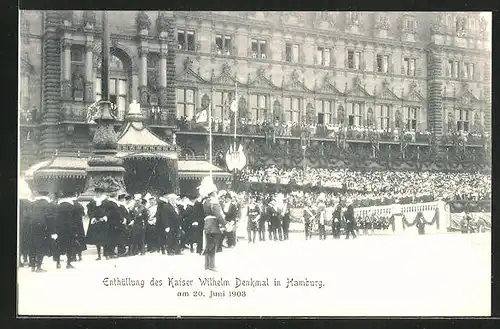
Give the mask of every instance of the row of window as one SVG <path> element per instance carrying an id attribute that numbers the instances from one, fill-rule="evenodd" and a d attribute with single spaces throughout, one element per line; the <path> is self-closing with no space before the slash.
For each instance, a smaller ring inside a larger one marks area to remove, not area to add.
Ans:
<path id="1" fill-rule="evenodd" d="M 255 122 L 263 122 L 267 117 L 267 112 L 271 107 L 269 95 L 264 95 L 252 94 L 249 98 L 249 102 L 248 106 L 251 120 Z M 191 118 L 195 115 L 195 91 L 192 89 L 177 89 L 177 116 Z M 229 120 L 232 114 L 229 110 L 229 105 L 232 99 L 232 93 L 224 92 L 216 92 L 214 98 L 213 117 L 222 120 Z M 299 122 L 303 106 L 302 99 L 294 97 L 285 97 L 283 101 L 283 105 L 284 121 Z M 334 102 L 327 100 L 316 100 L 317 124 L 332 124 L 334 117 Z M 361 125 L 363 103 L 347 103 L 347 123 L 351 126 L 357 126 Z M 389 128 L 389 105 L 381 105 L 377 107 L 377 113 L 371 112 L 371 115 L 375 114 L 379 121 L 379 127 L 383 129 Z M 420 108 L 414 107 L 407 107 L 406 110 L 407 125 L 408 129 L 416 130 L 417 122 L 417 114 Z M 279 104 L 273 104 L 274 111 L 279 110 Z"/>
<path id="2" fill-rule="evenodd" d="M 458 79 L 462 78 L 470 80 L 473 80 L 475 71 L 474 70 L 474 63 L 461 62 L 457 60 L 449 60 L 447 66 L 446 72 L 446 76 L 451 78 Z"/>
<path id="3" fill-rule="evenodd" d="M 222 55 L 233 55 L 233 40 L 231 35 L 216 34 L 215 44 L 217 54 Z M 178 30 L 178 47 L 182 50 L 195 51 L 195 31 L 190 31 Z M 267 40 L 255 39 L 251 39 L 251 57 L 254 58 L 266 59 L 268 56 L 268 45 Z M 285 62 L 298 63 L 302 62 L 301 55 L 301 44 L 285 43 Z M 329 67 L 332 62 L 332 49 L 324 47 L 316 47 L 316 57 L 318 65 Z M 361 70 L 361 60 L 362 54 L 360 51 L 348 50 L 348 69 Z M 377 55 L 377 72 L 388 73 L 390 65 L 390 55 Z M 414 76 L 416 60 L 411 58 L 404 58 L 404 74 Z"/>
<path id="4" fill-rule="evenodd" d="M 127 93 L 128 86 L 126 80 L 112 78 L 109 83 L 110 101 L 115 104 L 120 119 L 122 120 L 128 104 Z M 195 114 L 195 89 L 176 89 L 177 107 L 177 117 L 185 116 L 191 119 Z M 267 117 L 267 111 L 271 107 L 269 95 L 252 94 L 249 98 L 250 119 L 254 122 L 263 122 Z M 348 102 L 346 118 L 341 105 L 338 109 L 338 119 L 340 124 L 346 123 L 350 126 L 362 126 L 363 108 L 363 103 Z M 213 113 L 213 117 L 222 120 L 228 120 L 232 117 L 229 107 L 233 96 L 232 92 L 215 92 Z M 283 104 L 284 121 L 300 122 L 303 106 L 303 100 L 296 97 L 284 97 Z M 316 100 L 316 116 L 318 124 L 332 124 L 334 120 L 334 102 L 327 100 Z M 391 105 L 377 105 L 375 114 L 370 107 L 367 112 L 367 117 L 377 120 L 379 129 L 386 129 L 390 127 L 390 121 Z M 405 107 L 406 129 L 413 130 L 417 129 L 419 107 Z M 468 131 L 470 118 L 468 110 L 460 109 L 455 112 L 458 131 Z M 96 79 L 96 100 L 101 99 L 101 79 Z M 402 120 L 395 120 L 395 128 L 401 128 Z M 275 111 L 279 109 L 280 105 L 275 103 L 273 107 Z"/>

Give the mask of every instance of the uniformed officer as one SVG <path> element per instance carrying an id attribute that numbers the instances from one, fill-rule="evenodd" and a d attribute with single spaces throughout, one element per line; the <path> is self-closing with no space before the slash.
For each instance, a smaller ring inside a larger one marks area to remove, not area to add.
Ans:
<path id="1" fill-rule="evenodd" d="M 325 227 L 326 217 L 326 213 L 325 196 L 322 192 L 318 198 L 317 215 L 319 238 L 321 240 L 326 240 L 326 231 Z"/>
<path id="2" fill-rule="evenodd" d="M 286 199 L 283 200 L 282 217 L 282 224 L 283 236 L 284 240 L 288 240 L 289 238 L 289 228 L 291 219 L 290 208 Z"/>
<path id="3" fill-rule="evenodd" d="M 339 239 L 341 234 L 341 228 L 342 212 L 342 208 L 340 200 L 339 201 L 339 202 L 335 207 L 333 211 L 332 218 L 332 230 L 333 238 L 335 239 Z"/>
<path id="4" fill-rule="evenodd" d="M 205 181 L 203 189 L 208 197 L 203 204 L 205 216 L 204 221 L 204 230 L 206 242 L 205 249 L 205 269 L 207 270 L 216 271 L 215 260 L 216 249 L 222 233 L 225 229 L 226 224 L 221 206 L 216 195 L 217 189 L 214 183 L 209 181 Z"/>
<path id="5" fill-rule="evenodd" d="M 356 227 L 353 202 L 351 199 L 348 199 L 346 203 L 347 204 L 347 208 L 345 212 L 344 211 L 344 216 L 346 223 L 346 239 L 349 239 L 349 236 L 352 235 L 354 240 L 356 237 L 356 235 L 354 231 Z"/>
<path id="6" fill-rule="evenodd" d="M 257 231 L 259 231 L 259 241 L 265 241 L 265 222 L 262 218 L 262 210 L 259 205 L 255 201 L 254 196 L 249 196 L 249 203 L 247 207 L 247 224 L 248 242 L 255 243 Z"/>
<path id="7" fill-rule="evenodd" d="M 306 240 L 310 239 L 312 236 L 312 222 L 315 216 L 312 210 L 311 203 L 310 201 L 306 201 L 306 204 L 303 211 L 303 220 L 305 232 L 305 236 Z"/>

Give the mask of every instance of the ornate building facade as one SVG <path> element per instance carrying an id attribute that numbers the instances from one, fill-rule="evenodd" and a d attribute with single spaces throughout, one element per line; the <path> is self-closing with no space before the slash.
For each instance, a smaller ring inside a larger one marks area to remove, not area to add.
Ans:
<path id="1" fill-rule="evenodd" d="M 255 145 L 266 144 L 271 156 L 297 158 L 293 165 L 300 165 L 301 161 L 314 164 L 314 153 L 323 154 L 330 148 L 363 148 L 361 141 L 370 143 L 364 150 L 374 157 L 388 150 L 413 151 L 426 149 L 471 148 L 476 155 L 487 143 L 484 138 L 490 130 L 491 106 L 491 44 L 489 28 L 480 13 L 446 12 L 433 13 L 391 12 L 197 12 L 111 11 L 109 15 L 112 45 L 111 52 L 110 92 L 119 120 L 123 119 L 132 99 L 140 102 L 143 113 L 150 118 L 150 129 L 167 140 L 176 140 L 186 156 L 206 154 L 208 146 L 206 129 L 195 129 L 196 118 L 211 105 L 214 122 L 214 154 L 219 160 L 230 145 L 235 122 L 229 104 L 237 97 L 237 132 L 239 141 L 252 153 L 253 164 L 263 164 Z M 23 11 L 21 15 L 21 167 L 25 168 L 58 152 L 89 152 L 95 126 L 87 120 L 86 108 L 100 97 L 100 13 L 88 11 Z M 276 133 L 280 129 L 289 130 L 289 122 L 302 128 L 298 134 Z M 465 131 L 469 142 L 451 139 Z M 389 136 L 385 143 L 380 144 L 383 136 Z M 403 133 L 410 136 L 405 144 Z"/>

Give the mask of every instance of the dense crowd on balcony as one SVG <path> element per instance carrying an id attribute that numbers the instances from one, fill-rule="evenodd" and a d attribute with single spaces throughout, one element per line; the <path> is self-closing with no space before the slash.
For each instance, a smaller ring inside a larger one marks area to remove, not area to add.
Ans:
<path id="1" fill-rule="evenodd" d="M 336 188 L 337 192 L 327 193 L 327 203 L 333 203 L 339 196 L 355 199 L 359 206 L 390 204 L 396 202 L 405 203 L 428 202 L 439 199 L 448 200 L 482 200 L 491 198 L 491 176 L 479 173 L 389 171 L 356 171 L 344 169 L 328 169 L 306 168 L 305 174 L 303 168 L 283 169 L 272 166 L 268 168 L 257 170 L 245 169 L 241 176 L 241 180 L 253 183 L 260 182 L 302 186 L 306 185 Z M 290 197 L 293 205 L 298 207 L 302 206 L 308 201 L 313 200 L 318 192 L 310 192 L 297 190 L 290 193 Z"/>
<path id="2" fill-rule="evenodd" d="M 294 122 L 274 121 L 266 120 L 259 122 L 249 119 L 240 119 L 238 123 L 237 134 L 262 135 L 276 137 L 280 136 L 287 137 L 310 137 L 330 139 L 365 140 L 388 141 L 397 141 L 429 143 L 432 137 L 429 131 L 422 129 L 409 129 L 402 124 L 392 128 L 378 129 L 373 126 L 356 126 L 343 124 L 310 124 Z M 478 127 L 469 131 L 462 131 L 450 130 L 444 134 L 446 142 L 452 144 L 458 144 L 463 143 L 477 145 L 482 145 L 488 137 L 488 133 L 483 131 Z M 214 119 L 212 122 L 212 132 L 217 133 L 225 133 L 230 134 L 234 133 L 234 125 L 231 120 Z M 194 118 L 190 120 L 186 117 L 182 117 L 176 122 L 181 131 L 207 131 L 203 127 L 198 124 Z"/>

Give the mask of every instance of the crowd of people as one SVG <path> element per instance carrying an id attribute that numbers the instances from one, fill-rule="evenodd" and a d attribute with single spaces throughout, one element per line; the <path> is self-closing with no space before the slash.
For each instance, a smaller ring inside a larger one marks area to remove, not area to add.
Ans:
<path id="1" fill-rule="evenodd" d="M 286 169 L 273 166 L 257 170 L 251 169 L 244 169 L 240 180 L 252 183 L 270 183 L 287 185 L 310 186 L 318 186 L 322 188 L 335 188 L 337 192 L 326 193 L 326 201 L 330 206 L 332 200 L 340 195 L 355 199 L 357 206 L 366 206 L 402 203 L 430 202 L 439 199 L 448 200 L 482 200 L 491 198 L 491 175 L 479 173 L 461 172 L 425 172 L 403 171 L 356 171 L 344 169 L 332 169 L 310 168 L 305 169 L 300 168 Z M 296 190 L 290 193 L 292 206 L 301 207 L 307 200 L 316 198 L 320 192 L 312 192 Z"/>
<path id="2" fill-rule="evenodd" d="M 51 256 L 57 265 L 57 269 L 61 267 L 61 256 L 66 254 L 66 268 L 73 268 L 73 262 L 81 260 L 81 252 L 87 249 L 87 245 L 95 245 L 97 250 L 97 260 L 140 255 L 144 255 L 148 252 L 157 252 L 166 255 L 179 255 L 186 249 L 206 256 L 205 269 L 215 269 L 214 254 L 222 251 L 223 245 L 230 248 L 236 246 L 236 222 L 239 218 L 238 210 L 233 193 L 216 194 L 217 190 L 213 184 L 200 190 L 200 196 L 194 200 L 180 197 L 172 193 L 154 196 L 148 193 L 135 195 L 108 193 L 101 189 L 96 189 L 97 194 L 85 207 L 78 201 L 76 196 L 62 196 L 56 199 L 50 198 L 48 192 L 42 191 L 32 200 L 20 199 L 20 266 L 30 266 L 33 272 L 43 272 L 42 263 L 45 256 Z M 85 214 L 90 220 L 85 234 L 84 221 Z"/>

